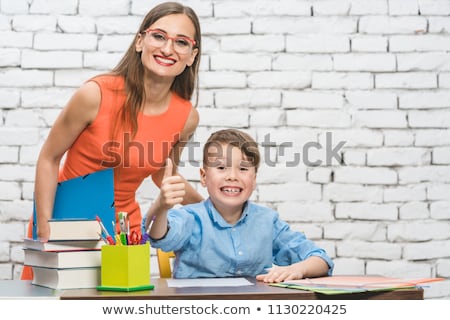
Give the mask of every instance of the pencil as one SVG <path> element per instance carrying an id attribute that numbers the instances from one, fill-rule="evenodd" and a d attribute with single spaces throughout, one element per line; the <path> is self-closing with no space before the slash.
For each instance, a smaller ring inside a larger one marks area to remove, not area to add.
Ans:
<path id="1" fill-rule="evenodd" d="M 105 234 L 106 239 L 108 243 L 113 245 L 115 244 L 114 241 L 104 226 L 101 220 L 97 215 L 96 218 L 96 219 L 99 223 L 103 233 Z"/>

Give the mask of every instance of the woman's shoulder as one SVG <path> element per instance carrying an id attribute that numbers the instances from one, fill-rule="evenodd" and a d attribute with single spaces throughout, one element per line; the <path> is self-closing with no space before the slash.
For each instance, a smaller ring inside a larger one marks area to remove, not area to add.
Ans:
<path id="1" fill-rule="evenodd" d="M 172 92 L 172 102 L 171 100 L 172 105 L 178 106 L 179 107 L 183 107 L 189 109 L 193 107 L 191 102 L 190 101 L 183 98 L 176 93 L 174 92 Z"/>
<path id="2" fill-rule="evenodd" d="M 115 90 L 124 88 L 124 79 L 122 76 L 111 74 L 102 74 L 95 76 L 88 80 L 96 83 L 102 88 L 109 89 L 113 89 Z"/>
<path id="3" fill-rule="evenodd" d="M 173 91 L 171 100 L 170 111 L 166 114 L 171 118 L 176 117 L 176 125 L 180 131 L 180 138 L 183 142 L 189 140 L 196 129 L 198 125 L 199 121 L 199 117 L 197 109 L 193 107 L 191 102 L 181 97 L 174 92 Z M 172 123 L 174 123 L 172 119 Z"/>

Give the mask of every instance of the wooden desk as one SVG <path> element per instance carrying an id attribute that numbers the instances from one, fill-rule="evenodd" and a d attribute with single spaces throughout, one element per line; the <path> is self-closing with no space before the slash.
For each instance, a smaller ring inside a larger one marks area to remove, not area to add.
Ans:
<path id="1" fill-rule="evenodd" d="M 337 295 L 325 295 L 307 291 L 275 287 L 249 279 L 249 280 L 256 284 L 251 286 L 231 287 L 192 287 L 178 288 L 168 287 L 165 279 L 152 279 L 152 283 L 156 287 L 152 290 L 129 292 L 98 291 L 94 289 L 65 290 L 61 294 L 59 299 L 70 300 L 117 299 L 182 300 L 358 300 L 362 299 L 377 300 L 423 300 L 423 289 L 406 289 L 383 292 L 360 293 Z"/>
<path id="2" fill-rule="evenodd" d="M 373 293 L 361 293 L 338 295 L 325 295 L 307 291 L 282 288 L 270 286 L 266 284 L 248 279 L 256 284 L 252 286 L 232 287 L 201 287 L 179 288 L 169 288 L 165 279 L 152 279 L 152 282 L 155 286 L 154 290 L 150 290 L 133 292 L 121 292 L 99 291 L 95 289 L 86 289 L 56 290 L 32 285 L 31 281 L 11 280 L 0 280 L 0 299 L 51 299 L 74 300 L 134 299 L 135 300 L 423 300 L 423 289 L 407 289 L 384 292 Z"/>

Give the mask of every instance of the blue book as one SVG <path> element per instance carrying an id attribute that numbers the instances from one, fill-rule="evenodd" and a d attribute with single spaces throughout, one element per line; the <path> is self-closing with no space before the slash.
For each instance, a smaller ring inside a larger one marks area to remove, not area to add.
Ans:
<path id="1" fill-rule="evenodd" d="M 82 176 L 74 178 L 58 183 L 56 192 L 52 220 L 77 219 L 95 220 L 97 215 L 102 221 L 104 226 L 111 236 L 114 232 L 111 221 L 115 221 L 114 190 L 114 173 L 112 167 Z M 37 239 L 36 209 L 34 205 L 33 216 L 33 239 Z"/>

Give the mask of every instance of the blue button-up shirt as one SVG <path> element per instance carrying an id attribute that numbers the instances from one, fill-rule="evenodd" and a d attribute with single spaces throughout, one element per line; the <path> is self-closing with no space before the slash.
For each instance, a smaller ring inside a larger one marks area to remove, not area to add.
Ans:
<path id="1" fill-rule="evenodd" d="M 236 223 L 232 225 L 226 222 L 214 207 L 209 199 L 202 202 L 169 210 L 168 215 L 169 231 L 163 239 L 157 240 L 150 239 L 151 245 L 164 251 L 174 251 L 176 255 L 173 271 L 173 277 L 179 278 L 220 277 L 251 276 L 266 273 L 265 269 L 274 265 L 286 266 L 306 259 L 311 256 L 318 256 L 325 260 L 330 267 L 328 274 L 331 275 L 334 264 L 323 249 L 318 247 L 302 233 L 291 230 L 288 224 L 280 219 L 278 213 L 270 208 L 264 207 L 248 201 L 241 217 Z"/>

